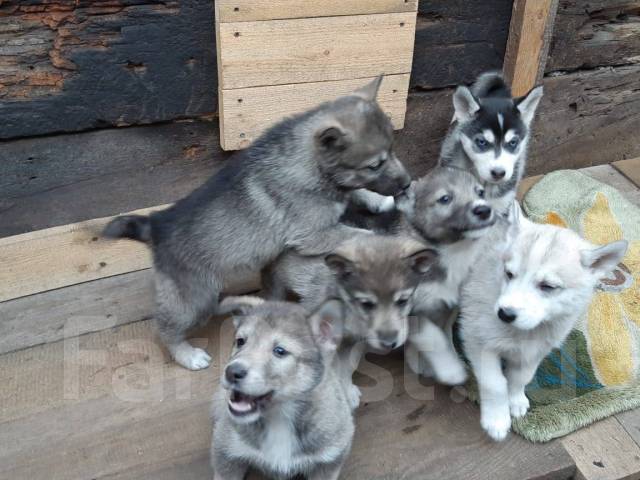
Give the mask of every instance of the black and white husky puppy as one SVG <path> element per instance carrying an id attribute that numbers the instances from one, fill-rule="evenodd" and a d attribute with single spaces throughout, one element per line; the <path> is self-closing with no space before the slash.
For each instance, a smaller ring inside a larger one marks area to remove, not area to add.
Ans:
<path id="1" fill-rule="evenodd" d="M 536 87 L 523 97 L 513 98 L 510 89 L 501 74 L 494 72 L 481 74 L 471 88 L 459 86 L 453 96 L 454 112 L 454 124 L 443 143 L 439 163 L 443 166 L 453 166 L 465 169 L 473 173 L 477 179 L 484 183 L 488 201 L 498 214 L 507 214 L 515 197 L 517 186 L 523 175 L 526 161 L 527 146 L 530 138 L 530 128 L 535 112 L 543 93 L 542 86 Z"/>

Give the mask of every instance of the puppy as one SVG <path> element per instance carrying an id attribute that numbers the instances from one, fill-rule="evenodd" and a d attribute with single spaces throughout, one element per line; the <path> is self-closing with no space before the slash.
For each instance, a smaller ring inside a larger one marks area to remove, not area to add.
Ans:
<path id="1" fill-rule="evenodd" d="M 530 128 L 535 112 L 543 93 L 542 87 L 536 87 L 523 97 L 513 99 L 509 88 L 500 73 L 489 72 L 480 76 L 471 88 L 460 86 L 453 95 L 454 117 L 455 124 L 446 137 L 442 147 L 439 163 L 444 166 L 456 166 L 472 172 L 485 186 L 488 201 L 500 215 L 508 212 L 511 204 L 515 198 L 517 185 L 524 173 L 528 143 L 531 136 Z"/>
<path id="2" fill-rule="evenodd" d="M 311 480 L 334 480 L 338 478 L 342 465 L 350 450 L 354 432 L 354 422 L 343 384 L 331 364 L 341 336 L 344 312 L 341 302 L 334 300 L 327 301 L 312 315 L 297 304 L 282 302 L 266 302 L 256 297 L 228 297 L 220 303 L 221 310 L 235 310 L 234 320 L 236 335 L 234 349 L 221 381 L 222 387 L 215 396 L 213 407 L 215 423 L 212 448 L 212 461 L 216 480 L 242 480 L 250 468 L 258 469 L 273 478 L 286 479 L 303 474 Z"/>
<path id="3" fill-rule="evenodd" d="M 347 313 L 344 338 L 339 350 L 340 367 L 345 383 L 351 385 L 351 377 L 361 358 L 367 349 L 383 353 L 403 345 L 408 335 L 408 317 L 413 307 L 414 291 L 421 282 L 434 281 L 443 277 L 443 272 L 438 263 L 438 253 L 421 242 L 408 236 L 386 236 L 369 234 L 356 236 L 344 242 L 333 252 L 324 258 L 318 257 L 306 257 L 293 253 L 285 254 L 273 268 L 277 283 L 297 294 L 306 308 L 314 308 L 326 298 L 339 297 L 346 306 Z M 351 386 L 349 399 L 354 409 L 359 403 L 360 393 L 356 386 Z"/>
<path id="4" fill-rule="evenodd" d="M 491 229 L 498 218 L 487 201 L 484 187 L 471 173 L 457 168 L 437 167 L 420 180 L 413 182 L 407 194 L 397 199 L 398 208 L 402 211 L 404 224 L 399 227 L 402 231 L 416 235 L 439 252 L 439 265 L 447 272 L 440 281 L 422 282 L 417 288 L 413 298 L 412 321 L 405 357 L 413 372 L 427 376 L 434 375 L 439 382 L 452 385 L 463 383 L 466 379 L 466 370 L 463 362 L 459 359 L 452 342 L 452 327 L 456 317 L 456 308 L 459 302 L 460 288 L 485 247 L 483 238 Z"/>
<path id="5" fill-rule="evenodd" d="M 618 241 L 602 246 L 594 246 L 569 229 L 532 223 L 521 215 L 518 207 L 514 209 L 513 225 L 509 228 L 504 242 L 499 241 L 504 232 L 497 236 L 498 241 L 488 243 L 462 292 L 460 307 L 461 332 L 465 352 L 472 366 L 479 387 L 482 428 L 495 440 L 504 440 L 511 425 L 511 418 L 524 416 L 530 406 L 525 393 L 525 387 L 532 379 L 539 364 L 552 349 L 561 345 L 576 321 L 587 308 L 598 280 L 608 275 L 622 259 L 627 249 L 627 241 Z"/>
<path id="6" fill-rule="evenodd" d="M 104 229 L 104 236 L 114 238 L 128 238 L 148 243 L 153 253 L 157 307 L 155 317 L 160 335 L 177 362 L 188 369 L 197 370 L 208 366 L 212 359 L 205 351 L 191 346 L 186 340 L 186 332 L 198 322 L 205 321 L 217 310 L 219 294 L 224 288 L 258 272 L 286 249 L 295 249 L 305 254 L 323 253 L 339 239 L 352 234 L 354 229 L 338 223 L 353 190 L 365 188 L 386 195 L 396 194 L 409 186 L 410 178 L 392 150 L 392 125 L 375 100 L 381 78 L 361 90 L 279 123 L 271 128 L 246 150 L 239 153 L 201 187 L 168 209 L 148 216 L 123 216 L 115 219 Z"/>

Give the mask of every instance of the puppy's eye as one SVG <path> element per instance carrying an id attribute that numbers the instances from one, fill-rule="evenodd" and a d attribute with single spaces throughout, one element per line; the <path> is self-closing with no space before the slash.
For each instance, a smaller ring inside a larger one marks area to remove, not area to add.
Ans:
<path id="1" fill-rule="evenodd" d="M 375 309 L 376 305 L 373 301 L 365 299 L 361 299 L 363 300 L 359 300 L 359 302 L 362 308 L 369 311 Z"/>
<path id="2" fill-rule="evenodd" d="M 273 350 L 274 355 L 279 358 L 281 358 L 286 356 L 290 353 L 287 350 L 280 346 L 276 346 Z"/>
<path id="3" fill-rule="evenodd" d="M 510 280 L 514 278 L 514 274 L 510 271 L 511 270 L 505 269 L 505 275 L 508 280 Z"/>
<path id="4" fill-rule="evenodd" d="M 451 196 L 449 195 L 444 195 L 437 199 L 437 201 L 438 203 L 444 205 L 449 204 L 451 201 Z"/>
<path id="5" fill-rule="evenodd" d="M 409 301 L 409 298 L 400 298 L 394 303 L 399 307 L 403 307 L 407 305 Z"/>
<path id="6" fill-rule="evenodd" d="M 513 149 L 515 149 L 519 143 L 519 139 L 514 137 L 508 142 L 508 146 Z"/>
<path id="7" fill-rule="evenodd" d="M 372 165 L 367 166 L 368 169 L 373 171 L 377 171 L 378 170 L 382 167 L 385 162 L 385 159 L 380 159 L 378 162 Z"/>
<path id="8" fill-rule="evenodd" d="M 487 140 L 483 137 L 476 137 L 475 140 L 476 145 L 481 148 L 483 148 L 487 146 L 488 144 Z"/>
<path id="9" fill-rule="evenodd" d="M 541 291 L 546 292 L 550 292 L 555 290 L 559 287 L 557 287 L 546 282 L 541 282 L 538 286 Z"/>
<path id="10" fill-rule="evenodd" d="M 236 339 L 235 343 L 237 348 L 241 348 L 246 342 L 246 339 L 240 337 Z"/>
<path id="11" fill-rule="evenodd" d="M 481 198 L 483 199 L 485 196 L 485 190 L 481 188 L 480 187 L 477 191 L 477 195 Z"/>

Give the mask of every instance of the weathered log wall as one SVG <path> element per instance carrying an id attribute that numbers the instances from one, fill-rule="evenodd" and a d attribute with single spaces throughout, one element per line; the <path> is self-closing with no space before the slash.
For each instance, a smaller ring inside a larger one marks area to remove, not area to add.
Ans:
<path id="1" fill-rule="evenodd" d="M 219 147 L 216 107 L 216 83 L 212 1 L 195 0 L 169 1 L 136 0 L 83 1 L 69 0 L 0 1 L 0 81 L 0 137 L 12 140 L 0 144 L 0 237 L 168 202 L 189 192 L 229 157 Z M 581 167 L 640 155 L 640 145 L 636 133 L 640 128 L 640 2 L 561 0 L 545 78 L 545 94 L 531 147 L 529 173 L 534 174 L 562 167 Z M 397 150 L 415 175 L 422 174 L 436 162 L 439 146 L 451 118 L 452 85 L 471 81 L 479 72 L 502 65 L 512 0 L 469 2 L 462 0 L 433 0 L 420 3 L 413 68 L 405 129 L 397 135 Z"/>

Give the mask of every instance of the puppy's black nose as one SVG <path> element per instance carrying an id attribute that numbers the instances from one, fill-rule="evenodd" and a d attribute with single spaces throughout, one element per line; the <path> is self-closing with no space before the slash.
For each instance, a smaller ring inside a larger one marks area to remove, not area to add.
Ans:
<path id="1" fill-rule="evenodd" d="M 403 179 L 401 184 L 401 188 L 400 186 L 402 192 L 406 192 L 409 188 L 411 184 L 411 178 L 407 176 L 404 178 Z"/>
<path id="2" fill-rule="evenodd" d="M 488 206 L 484 205 L 480 205 L 473 208 L 472 213 L 479 218 L 483 220 L 485 220 L 489 218 L 491 214 L 491 208 Z"/>
<path id="3" fill-rule="evenodd" d="M 225 376 L 227 380 L 231 383 L 235 383 L 247 376 L 247 369 L 242 365 L 238 363 L 231 363 L 226 367 L 225 372 Z"/>
<path id="4" fill-rule="evenodd" d="M 498 180 L 499 180 L 505 177 L 506 173 L 504 169 L 500 168 L 496 168 L 491 170 L 491 175 L 493 179 Z"/>
<path id="5" fill-rule="evenodd" d="M 397 345 L 397 341 L 399 332 L 396 330 L 391 330 L 389 331 L 378 331 L 377 335 L 381 345 L 385 348 L 390 349 L 394 349 Z"/>
<path id="6" fill-rule="evenodd" d="M 517 314 L 512 309 L 506 308 L 500 308 L 498 311 L 498 316 L 503 322 L 507 323 L 511 323 L 515 321 L 517 317 Z"/>

